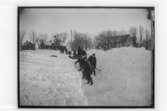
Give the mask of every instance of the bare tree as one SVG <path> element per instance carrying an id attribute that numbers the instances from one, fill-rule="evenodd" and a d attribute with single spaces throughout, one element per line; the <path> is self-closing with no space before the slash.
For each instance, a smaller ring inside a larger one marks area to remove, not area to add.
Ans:
<path id="1" fill-rule="evenodd" d="M 35 47 L 37 36 L 35 32 L 33 30 L 30 34 L 30 42 L 31 40 L 33 47 L 32 45 L 32 49 L 35 49 Z"/>
<path id="2" fill-rule="evenodd" d="M 113 35 L 112 31 L 104 31 L 102 32 L 98 35 L 96 37 L 96 48 L 101 48 L 105 50 L 110 48 L 111 44 L 111 40 L 110 42 L 111 37 L 113 37 Z"/>
<path id="3" fill-rule="evenodd" d="M 116 31 L 112 31 L 112 35 L 115 36 L 117 36 L 118 32 Z"/>
<path id="4" fill-rule="evenodd" d="M 36 40 L 37 36 L 36 38 L 36 33 L 32 31 L 30 34 L 30 39 L 33 44 L 35 44 Z"/>
<path id="5" fill-rule="evenodd" d="M 54 41 L 56 45 L 64 45 L 65 42 L 67 38 L 67 33 L 65 32 L 61 33 L 58 33 L 54 35 Z"/>
<path id="6" fill-rule="evenodd" d="M 146 41 L 148 41 L 150 37 L 150 34 L 148 30 L 147 29 L 145 30 L 146 34 Z"/>
<path id="7" fill-rule="evenodd" d="M 146 35 L 145 46 L 146 44 L 146 49 L 151 49 L 151 37 L 149 36 L 151 36 L 148 30 L 146 29 L 145 31 Z"/>
<path id="8" fill-rule="evenodd" d="M 20 50 L 22 45 L 23 45 L 23 41 L 26 33 L 25 31 L 22 32 L 20 32 L 20 38 L 19 36 L 20 40 L 20 45 L 19 43 L 20 46 Z"/>
<path id="9" fill-rule="evenodd" d="M 136 37 L 137 31 L 136 27 L 130 27 L 129 31 L 130 35 L 134 37 L 135 35 Z"/>
<path id="10" fill-rule="evenodd" d="M 41 41 L 43 41 L 45 44 L 48 38 L 48 35 L 46 33 L 42 33 L 44 34 L 40 34 L 38 37 L 38 40 Z M 37 38 L 36 37 L 36 39 L 37 39 Z"/>
<path id="11" fill-rule="evenodd" d="M 139 29 L 140 41 L 140 43 L 142 43 L 144 31 L 143 25 L 142 27 L 140 24 Z"/>
<path id="12" fill-rule="evenodd" d="M 78 47 L 84 48 L 87 49 L 92 47 L 92 41 L 90 37 L 86 34 L 84 33 L 80 33 L 75 31 L 73 34 L 74 36 L 73 37 L 73 41 L 71 43 L 71 49 L 74 50 L 78 49 Z"/>

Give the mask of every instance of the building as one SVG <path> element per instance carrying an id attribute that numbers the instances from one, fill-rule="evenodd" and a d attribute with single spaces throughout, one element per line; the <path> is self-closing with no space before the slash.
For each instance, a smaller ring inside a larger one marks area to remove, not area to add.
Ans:
<path id="1" fill-rule="evenodd" d="M 107 50 L 112 48 L 130 46 L 136 46 L 136 37 L 135 36 L 133 37 L 128 34 L 124 35 L 121 35 L 113 36 L 105 38 L 105 40 L 99 44 L 97 48 Z"/>

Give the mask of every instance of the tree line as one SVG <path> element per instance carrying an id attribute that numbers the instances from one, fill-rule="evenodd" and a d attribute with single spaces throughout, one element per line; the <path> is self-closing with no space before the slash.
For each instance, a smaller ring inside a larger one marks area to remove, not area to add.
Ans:
<path id="1" fill-rule="evenodd" d="M 139 28 L 133 27 L 132 26 L 129 30 L 129 32 L 117 31 L 110 31 L 112 30 L 103 31 L 98 34 L 93 38 L 91 37 L 86 33 L 82 33 L 75 31 L 71 32 L 71 34 L 69 35 L 65 32 L 61 33 L 57 33 L 53 35 L 51 40 L 47 40 L 49 39 L 47 34 L 43 33 L 38 35 L 34 32 L 32 32 L 28 34 L 29 40 L 24 41 L 26 33 L 27 32 L 20 32 L 20 50 L 26 50 L 45 49 L 51 49 L 64 51 L 68 49 L 73 50 L 77 50 L 79 46 L 80 47 L 86 50 L 94 48 L 98 49 L 107 50 L 118 47 L 126 47 L 130 46 L 135 47 L 143 47 L 148 50 L 150 50 L 151 44 L 151 37 L 149 31 L 144 29 L 142 26 L 137 27 Z"/>

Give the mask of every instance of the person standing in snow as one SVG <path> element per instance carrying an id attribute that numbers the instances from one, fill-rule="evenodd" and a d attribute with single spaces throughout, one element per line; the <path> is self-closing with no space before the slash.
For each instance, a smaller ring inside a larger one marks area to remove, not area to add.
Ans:
<path id="1" fill-rule="evenodd" d="M 95 53 L 93 53 L 90 57 L 89 55 L 88 61 L 89 61 L 91 65 L 91 69 L 94 74 L 95 77 L 96 75 L 96 71 L 95 73 L 96 65 L 96 60 Z"/>
<path id="2" fill-rule="evenodd" d="M 82 72 L 83 70 L 83 77 L 87 80 L 87 84 L 93 85 L 93 81 L 91 75 L 92 73 L 91 66 L 88 60 L 86 58 L 84 63 L 83 67 L 84 65 Z"/>
<path id="3" fill-rule="evenodd" d="M 83 69 L 85 61 L 86 61 L 86 57 L 79 57 L 77 61 L 75 61 L 75 66 L 78 62 L 80 67 L 79 71 L 81 71 Z"/>
<path id="4" fill-rule="evenodd" d="M 82 71 L 82 79 L 86 79 L 88 84 L 92 85 L 93 83 L 93 81 L 91 75 L 92 73 L 91 66 L 87 58 L 87 56 L 82 56 L 81 58 L 77 58 L 79 59 L 75 62 L 75 66 L 78 62 L 80 66 L 79 72 L 80 71 Z"/>
<path id="5" fill-rule="evenodd" d="M 78 48 L 78 53 L 77 51 L 78 58 L 80 58 L 82 54 L 82 50 L 80 46 Z"/>
<path id="6" fill-rule="evenodd" d="M 82 56 L 87 56 L 87 54 L 85 50 L 83 48 L 82 50 Z"/>

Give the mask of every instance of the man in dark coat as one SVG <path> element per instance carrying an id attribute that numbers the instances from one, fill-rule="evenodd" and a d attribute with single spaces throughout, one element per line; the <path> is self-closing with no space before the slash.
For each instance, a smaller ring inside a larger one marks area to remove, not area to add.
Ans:
<path id="1" fill-rule="evenodd" d="M 77 61 L 75 61 L 75 66 L 78 62 L 80 67 L 79 71 L 81 71 L 84 67 L 86 59 L 86 57 L 79 57 Z"/>
<path id="2" fill-rule="evenodd" d="M 83 70 L 82 69 L 83 73 L 83 77 L 87 80 L 87 84 L 93 85 L 93 81 L 91 75 L 92 73 L 91 66 L 88 60 L 85 60 Z"/>
<path id="3" fill-rule="evenodd" d="M 82 58 L 79 58 L 75 63 L 75 64 L 79 63 L 80 67 L 79 71 L 82 71 L 82 75 L 83 73 L 82 78 L 85 79 L 86 79 L 88 84 L 92 85 L 93 83 L 93 81 L 91 75 L 92 73 L 91 66 L 88 60 L 87 61 L 87 56 L 82 56 Z"/>
<path id="4" fill-rule="evenodd" d="M 87 56 L 87 54 L 85 50 L 83 48 L 82 50 L 82 56 Z"/>
<path id="5" fill-rule="evenodd" d="M 90 57 L 89 55 L 88 61 L 89 61 L 91 65 L 91 69 L 94 74 L 95 77 L 96 75 L 96 71 L 95 73 L 96 65 L 96 58 L 94 52 Z"/>
<path id="6" fill-rule="evenodd" d="M 81 57 L 82 53 L 82 50 L 80 46 L 78 48 L 78 52 L 77 53 L 78 57 Z"/>

